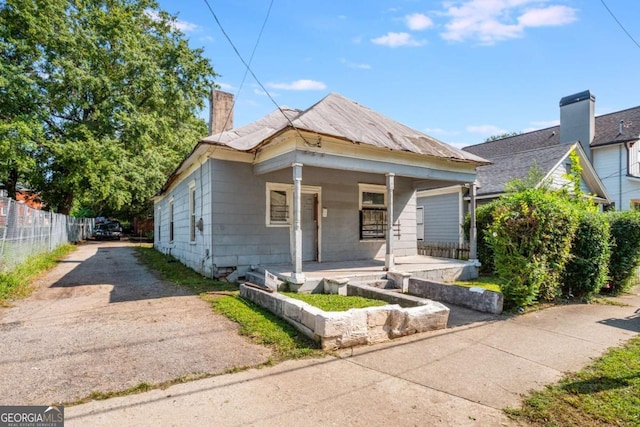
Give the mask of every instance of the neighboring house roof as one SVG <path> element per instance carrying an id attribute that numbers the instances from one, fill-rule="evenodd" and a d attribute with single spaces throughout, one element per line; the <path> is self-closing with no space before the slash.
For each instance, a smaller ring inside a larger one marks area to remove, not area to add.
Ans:
<path id="1" fill-rule="evenodd" d="M 523 151 L 553 146 L 560 144 L 560 125 L 517 135 L 493 141 L 478 144 L 466 147 L 463 150 L 488 159 L 492 159 L 497 156 L 506 155 Z M 640 139 L 640 106 L 595 117 L 595 134 L 590 146 L 595 147 L 632 141 Z"/>
<path id="2" fill-rule="evenodd" d="M 484 196 L 503 193 L 508 182 L 517 179 L 525 180 L 531 169 L 536 166 L 545 178 L 554 171 L 557 167 L 569 154 L 576 145 L 555 145 L 557 146 L 546 147 L 491 157 L 493 164 L 477 168 L 478 196 Z"/>
<path id="3" fill-rule="evenodd" d="M 474 154 L 455 148 L 359 104 L 338 94 L 331 93 L 317 103 L 303 111 L 286 108 L 276 110 L 264 118 L 245 126 L 206 137 L 201 142 L 211 144 L 222 145 L 240 151 L 251 152 L 267 144 L 276 136 L 288 129 L 295 129 L 338 138 L 357 144 L 361 144 L 470 163 L 489 164 L 486 160 Z"/>

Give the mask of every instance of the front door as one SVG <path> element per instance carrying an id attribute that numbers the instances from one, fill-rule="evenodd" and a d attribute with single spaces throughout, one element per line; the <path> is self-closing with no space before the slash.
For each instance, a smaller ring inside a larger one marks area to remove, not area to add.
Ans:
<path id="1" fill-rule="evenodd" d="M 301 193 L 301 217 L 302 239 L 302 261 L 317 261 L 318 247 L 318 219 L 317 215 L 318 197 L 316 193 Z"/>

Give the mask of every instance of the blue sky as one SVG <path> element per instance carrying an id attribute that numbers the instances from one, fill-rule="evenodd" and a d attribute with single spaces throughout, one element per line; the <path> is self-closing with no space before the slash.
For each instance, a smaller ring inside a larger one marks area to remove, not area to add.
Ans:
<path id="1" fill-rule="evenodd" d="M 328 0 L 324 1 L 262 0 L 208 0 L 222 26 L 244 59 L 248 62 L 270 6 L 271 10 L 251 64 L 253 72 L 279 105 L 305 110 L 329 93 L 336 92 L 418 130 L 458 147 L 479 143 L 494 134 L 543 128 L 559 123 L 559 98 L 588 89 L 596 96 L 596 115 L 639 106 L 640 49 L 611 16 L 601 0 L 485 0 L 429 1 Z M 202 48 L 220 76 L 215 80 L 223 89 L 236 95 L 234 122 L 236 127 L 260 118 L 277 108 L 249 73 L 243 83 L 244 67 L 212 16 L 204 0 L 159 0 L 161 8 L 178 17 L 176 24 L 187 36 L 192 47 Z M 640 42 L 637 20 L 640 15 L 640 2 L 627 0 L 603 0 L 634 40 Z"/>

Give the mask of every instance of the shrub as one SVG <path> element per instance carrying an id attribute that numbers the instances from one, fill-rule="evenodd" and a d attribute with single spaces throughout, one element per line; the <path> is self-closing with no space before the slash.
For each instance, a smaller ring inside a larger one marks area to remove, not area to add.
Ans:
<path id="1" fill-rule="evenodd" d="M 476 214 L 477 244 L 477 256 L 481 264 L 480 273 L 487 274 L 491 274 L 494 272 L 493 251 L 487 239 L 486 235 L 493 221 L 493 214 L 501 200 L 495 200 L 487 204 L 483 205 L 477 207 Z M 466 214 L 463 226 L 466 240 L 470 241 L 470 215 Z"/>
<path id="2" fill-rule="evenodd" d="M 529 305 L 540 299 L 550 300 L 557 296 L 560 289 L 560 276 L 570 255 L 571 242 L 577 225 L 577 211 L 569 201 L 557 194 L 539 189 L 529 188 L 517 193 L 509 194 L 503 197 L 493 213 L 494 220 L 486 236 L 493 250 L 495 271 L 504 282 L 502 289 L 507 307 Z"/>
<path id="3" fill-rule="evenodd" d="M 585 212 L 579 216 L 578 226 L 571 245 L 571 256 L 562 275 L 562 293 L 589 301 L 606 283 L 608 272 L 608 266 L 611 253 L 610 244 L 610 227 L 606 216 L 598 212 Z"/>
<path id="4" fill-rule="evenodd" d="M 608 214 L 611 232 L 611 255 L 609 263 L 609 287 L 604 291 L 614 294 L 618 294 L 628 289 L 634 282 L 633 280 L 636 267 L 640 264 L 640 212 L 634 211 L 628 211 L 626 212 L 612 212 Z"/>

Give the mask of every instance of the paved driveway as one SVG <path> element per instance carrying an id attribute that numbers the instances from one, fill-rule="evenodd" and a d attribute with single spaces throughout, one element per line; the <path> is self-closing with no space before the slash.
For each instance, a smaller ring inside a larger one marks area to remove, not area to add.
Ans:
<path id="1" fill-rule="evenodd" d="M 237 325 L 212 311 L 209 305 L 184 289 L 158 279 L 137 261 L 134 245 L 123 242 L 90 242 L 81 246 L 54 269 L 38 280 L 38 290 L 29 298 L 15 303 L 13 308 L 0 308 L 0 373 L 0 405 L 47 404 L 72 401 L 87 396 L 93 391 L 104 392 L 127 389 L 143 382 L 154 384 L 190 375 L 222 373 L 234 367 L 253 366 L 268 359 L 270 351 L 237 335 Z"/>

